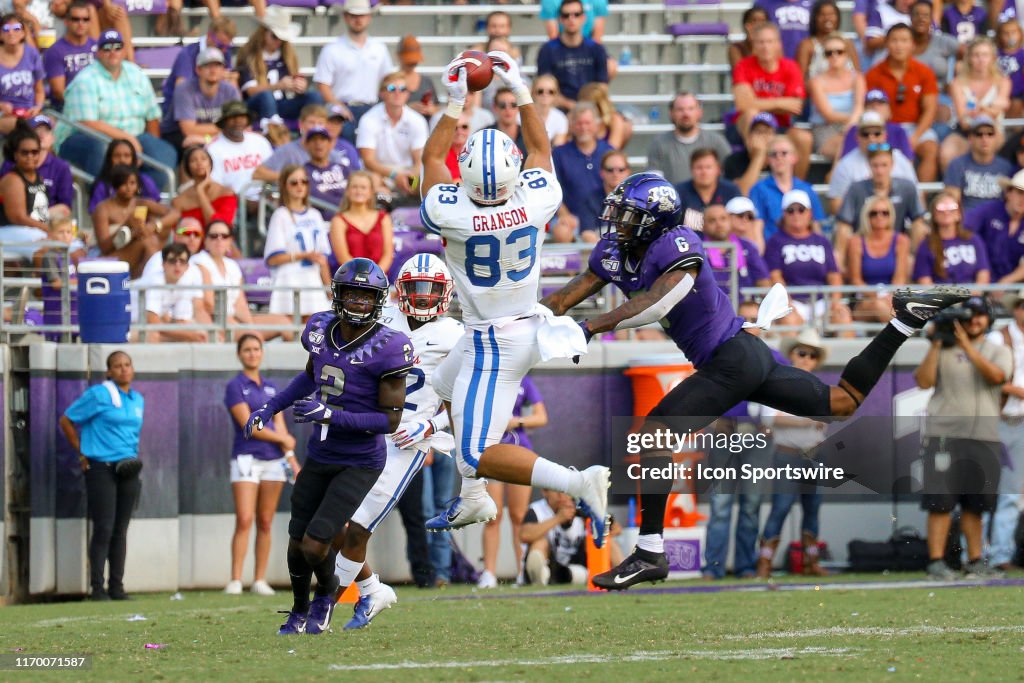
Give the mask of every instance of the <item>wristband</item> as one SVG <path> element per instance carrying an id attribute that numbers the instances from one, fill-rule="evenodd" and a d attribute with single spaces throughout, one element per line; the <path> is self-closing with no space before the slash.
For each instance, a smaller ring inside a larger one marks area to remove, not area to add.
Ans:
<path id="1" fill-rule="evenodd" d="M 292 450 L 290 450 L 285 452 L 284 457 L 286 459 L 295 459 L 295 452 Z"/>
<path id="2" fill-rule="evenodd" d="M 457 120 L 462 113 L 465 102 L 463 101 L 457 101 L 450 98 L 448 99 L 445 115 Z"/>
<path id="3" fill-rule="evenodd" d="M 534 102 L 531 94 L 529 88 L 524 85 L 522 85 L 514 91 L 516 98 L 517 106 L 520 107 L 533 104 Z"/>

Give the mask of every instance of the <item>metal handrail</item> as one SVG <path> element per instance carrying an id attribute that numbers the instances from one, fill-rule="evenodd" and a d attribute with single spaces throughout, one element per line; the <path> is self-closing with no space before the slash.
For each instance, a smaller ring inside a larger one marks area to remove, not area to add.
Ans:
<path id="1" fill-rule="evenodd" d="M 77 131 L 91 136 L 108 144 L 113 140 L 110 136 L 70 119 L 53 109 L 47 108 L 44 113 L 57 121 L 66 125 Z M 144 153 L 140 153 L 139 158 L 148 165 L 167 176 L 168 180 L 168 191 L 173 197 L 177 192 L 177 182 L 175 170 Z"/>

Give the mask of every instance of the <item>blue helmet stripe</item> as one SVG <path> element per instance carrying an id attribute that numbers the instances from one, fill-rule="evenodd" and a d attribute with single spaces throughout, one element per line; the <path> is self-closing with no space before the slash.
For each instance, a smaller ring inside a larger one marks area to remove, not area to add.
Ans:
<path id="1" fill-rule="evenodd" d="M 494 131 L 490 129 L 484 130 L 483 147 L 483 151 L 484 165 L 483 169 L 484 189 L 484 199 L 491 200 L 495 198 L 494 137 Z"/>

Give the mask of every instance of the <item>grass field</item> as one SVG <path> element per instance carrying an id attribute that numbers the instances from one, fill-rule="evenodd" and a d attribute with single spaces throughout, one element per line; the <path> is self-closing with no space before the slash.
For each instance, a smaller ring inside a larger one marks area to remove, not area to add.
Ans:
<path id="1" fill-rule="evenodd" d="M 876 577 L 846 575 L 821 584 L 781 585 L 779 591 L 748 582 L 741 589 L 712 593 L 677 593 L 709 587 L 698 582 L 670 583 L 616 595 L 590 595 L 507 587 L 480 594 L 462 586 L 429 592 L 399 588 L 399 603 L 362 632 L 341 632 L 351 606 L 340 605 L 333 634 L 281 638 L 274 634 L 289 600 L 282 592 L 272 599 L 189 591 L 180 602 L 165 594 L 142 595 L 130 602 L 88 602 L 11 606 L 0 609 L 0 652 L 23 654 L 93 654 L 92 671 L 54 672 L 0 672 L 0 680 L 152 680 L 317 681 L 329 678 L 350 681 L 684 681 L 1021 681 L 1024 677 L 1024 586 L 928 586 L 919 575 L 899 575 L 900 587 L 880 587 Z M 147 650 L 146 643 L 166 646 Z"/>

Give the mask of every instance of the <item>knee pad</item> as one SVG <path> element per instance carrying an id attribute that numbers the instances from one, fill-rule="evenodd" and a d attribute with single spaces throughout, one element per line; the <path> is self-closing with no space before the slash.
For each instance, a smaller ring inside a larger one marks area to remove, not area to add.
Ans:
<path id="1" fill-rule="evenodd" d="M 460 475 L 465 478 L 470 478 L 474 479 L 478 477 L 477 472 L 477 468 L 479 464 L 478 460 L 473 458 L 472 455 L 464 456 L 461 449 L 457 449 L 456 456 L 456 465 Z"/>

